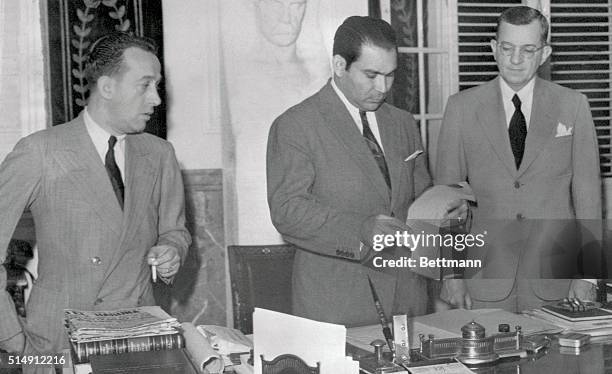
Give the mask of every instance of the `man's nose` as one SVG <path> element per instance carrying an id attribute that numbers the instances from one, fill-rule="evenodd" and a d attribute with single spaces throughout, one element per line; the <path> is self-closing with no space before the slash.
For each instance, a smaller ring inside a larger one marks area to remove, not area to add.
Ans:
<path id="1" fill-rule="evenodd" d="M 375 89 L 381 93 L 385 93 L 389 90 L 391 85 L 389 81 L 386 76 L 380 75 L 375 78 Z"/>
<path id="2" fill-rule="evenodd" d="M 284 23 L 290 23 L 291 19 L 291 10 L 289 5 L 285 5 L 284 7 L 283 5 L 281 12 L 281 16 L 280 21 Z"/>
<path id="3" fill-rule="evenodd" d="M 153 88 L 152 91 L 149 96 L 149 103 L 153 105 L 153 106 L 157 106 L 161 104 L 161 99 L 158 92 L 157 88 Z"/>
<path id="4" fill-rule="evenodd" d="M 512 52 L 511 57 L 510 55 L 510 60 L 512 64 L 519 64 L 523 61 L 524 57 L 522 52 L 520 48 L 516 47 L 515 47 Z"/>

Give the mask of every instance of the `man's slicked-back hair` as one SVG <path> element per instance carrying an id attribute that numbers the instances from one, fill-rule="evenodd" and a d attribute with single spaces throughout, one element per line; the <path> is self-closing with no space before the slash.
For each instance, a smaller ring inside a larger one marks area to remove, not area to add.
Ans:
<path id="1" fill-rule="evenodd" d="M 499 31 L 501 23 L 504 22 L 513 25 L 527 25 L 535 21 L 539 22 L 540 26 L 540 33 L 541 41 L 544 45 L 547 43 L 549 28 L 549 24 L 545 16 L 539 10 L 526 6 L 516 6 L 507 9 L 502 12 L 498 18 L 497 22 L 496 37 L 499 40 Z"/>
<path id="2" fill-rule="evenodd" d="M 153 54 L 157 54 L 157 47 L 154 41 L 148 38 L 136 36 L 122 32 L 114 32 L 105 35 L 96 40 L 92 45 L 89 52 L 85 71 L 85 77 L 91 90 L 96 84 L 98 79 L 102 76 L 110 76 L 121 73 L 122 64 L 125 50 L 133 47 L 138 48 Z"/>
<path id="3" fill-rule="evenodd" d="M 346 69 L 348 70 L 353 62 L 360 57 L 362 46 L 367 45 L 374 46 L 389 50 L 393 49 L 397 49 L 397 43 L 396 34 L 390 24 L 383 20 L 365 16 L 351 16 L 342 23 L 337 30 L 334 37 L 333 51 L 333 55 L 339 55 L 346 60 Z"/>

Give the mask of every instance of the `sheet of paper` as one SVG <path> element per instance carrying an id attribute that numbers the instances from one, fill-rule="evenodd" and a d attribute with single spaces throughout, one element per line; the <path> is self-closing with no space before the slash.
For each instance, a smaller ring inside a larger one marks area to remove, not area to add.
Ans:
<path id="1" fill-rule="evenodd" d="M 192 361 L 196 366 L 200 372 L 214 374 L 219 374 L 223 372 L 225 365 L 224 360 L 218 352 L 214 350 L 209 341 L 205 336 L 201 334 L 193 324 L 189 322 L 182 323 L 183 335 L 185 339 L 187 351 L 188 351 Z"/>
<path id="2" fill-rule="evenodd" d="M 347 331 L 347 343 L 364 350 L 373 352 L 374 348 L 370 344 L 373 340 L 378 339 L 384 340 L 384 336 L 381 329 L 380 325 L 372 325 L 370 326 L 365 326 L 350 328 Z M 419 346 L 419 334 L 423 334 L 426 338 L 430 334 L 434 334 L 438 338 L 449 338 L 461 336 L 459 334 L 450 332 L 420 323 L 419 321 L 414 318 L 408 320 L 409 329 L 408 333 L 409 337 L 410 348 L 415 348 Z M 385 346 L 384 350 L 388 350 L 388 346 Z"/>
<path id="3" fill-rule="evenodd" d="M 455 185 L 437 185 L 428 189 L 419 196 L 410 206 L 408 212 L 408 220 L 424 220 L 432 224 L 439 226 L 444 216 L 447 212 L 448 205 L 453 201 L 460 199 L 471 201 L 476 201 L 471 188 L 465 181 Z"/>
<path id="4" fill-rule="evenodd" d="M 442 239 L 425 241 L 424 238 L 433 238 L 440 233 L 440 227 L 449 224 L 445 218 L 449 204 L 454 201 L 461 199 L 472 201 L 476 201 L 471 188 L 465 181 L 460 183 L 452 185 L 437 185 L 430 188 L 420 195 L 409 207 L 406 223 L 411 229 L 413 234 L 413 238 L 417 238 L 411 247 L 411 256 L 415 261 L 415 266 L 411 266 L 410 270 L 425 277 L 432 279 L 440 279 L 441 275 L 440 272 L 441 268 L 429 265 L 429 261 L 425 262 L 426 266 L 421 266 L 421 258 L 436 261 L 440 256 L 440 251 L 439 244 Z"/>
<path id="5" fill-rule="evenodd" d="M 499 309 L 479 309 L 475 310 L 453 309 L 450 310 L 412 318 L 408 319 L 409 330 L 410 348 L 417 348 L 420 344 L 419 334 L 421 334 L 426 338 L 432 333 L 436 339 L 461 337 L 461 327 L 473 320 L 483 326 L 487 335 L 498 333 L 498 324 L 507 322 L 513 330 L 515 325 L 520 325 L 524 334 L 529 335 L 544 332 L 552 333 L 561 331 L 562 329 L 553 324 L 526 316 L 512 313 Z M 376 339 L 384 339 L 380 325 L 365 326 L 347 329 L 347 342 L 359 348 L 373 352 L 373 347 L 369 344 Z"/>
<path id="6" fill-rule="evenodd" d="M 422 324 L 426 326 L 433 326 L 446 331 L 460 336 L 461 332 L 461 327 L 473 320 L 484 327 L 487 336 L 498 332 L 498 325 L 505 322 L 511 326 L 511 331 L 519 324 L 522 328 L 522 332 L 526 335 L 545 332 L 556 332 L 561 331 L 557 326 L 525 316 L 498 309 L 478 309 L 474 310 L 456 309 L 440 312 L 424 316 L 420 316 L 415 318 Z"/>
<path id="7" fill-rule="evenodd" d="M 256 374 L 261 374 L 261 355 L 267 360 L 272 360 L 281 354 L 292 354 L 298 356 L 310 366 L 316 366 L 317 362 L 321 362 L 321 374 L 334 374 L 348 372 L 347 370 L 338 368 L 349 366 L 348 361 L 345 357 L 346 328 L 342 325 L 320 322 L 282 313 L 259 308 L 255 308 L 253 315 L 254 370 Z M 339 363 L 344 361 L 344 365 Z"/>
<path id="8" fill-rule="evenodd" d="M 410 374 L 469 374 L 474 372 L 469 369 L 464 365 L 460 363 L 456 362 L 457 363 L 442 364 L 434 365 L 419 367 L 410 367 Z"/>

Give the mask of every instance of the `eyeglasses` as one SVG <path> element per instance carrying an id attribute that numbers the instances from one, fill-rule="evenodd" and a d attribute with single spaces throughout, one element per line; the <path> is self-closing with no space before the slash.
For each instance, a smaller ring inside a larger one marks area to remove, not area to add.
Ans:
<path id="1" fill-rule="evenodd" d="M 542 45 L 541 47 L 537 47 L 533 45 L 517 46 L 511 43 L 507 42 L 498 42 L 498 47 L 502 54 L 509 57 L 513 55 L 515 49 L 519 47 L 519 52 L 520 56 L 529 59 L 533 58 L 536 52 L 540 50 L 546 46 L 546 44 Z"/>

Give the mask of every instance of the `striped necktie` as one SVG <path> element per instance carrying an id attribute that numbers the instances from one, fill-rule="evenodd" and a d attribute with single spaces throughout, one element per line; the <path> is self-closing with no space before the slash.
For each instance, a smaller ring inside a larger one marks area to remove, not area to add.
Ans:
<path id="1" fill-rule="evenodd" d="M 382 149 L 376 139 L 370 127 L 366 116 L 366 112 L 361 111 L 359 112 L 362 123 L 363 129 L 363 136 L 375 159 L 388 187 L 391 191 L 391 184 L 390 177 L 386 161 Z"/>

